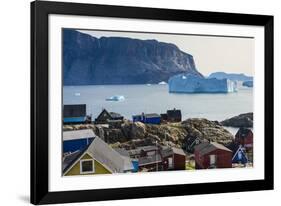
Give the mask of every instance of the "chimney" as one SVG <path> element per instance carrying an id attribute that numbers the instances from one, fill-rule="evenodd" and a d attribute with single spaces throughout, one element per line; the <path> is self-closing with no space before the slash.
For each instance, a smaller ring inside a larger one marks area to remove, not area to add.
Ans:
<path id="1" fill-rule="evenodd" d="M 141 115 L 141 120 L 144 121 L 145 120 L 145 116 L 143 111 Z"/>

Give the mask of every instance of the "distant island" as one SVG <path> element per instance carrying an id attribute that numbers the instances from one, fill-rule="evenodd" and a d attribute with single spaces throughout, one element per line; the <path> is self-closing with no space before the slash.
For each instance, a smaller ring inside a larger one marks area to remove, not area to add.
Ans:
<path id="1" fill-rule="evenodd" d="M 143 40 L 120 37 L 106 37 L 96 38 L 90 35 L 82 33 L 78 31 L 70 29 L 63 29 L 63 75 L 64 85 L 95 85 L 118 84 L 157 84 L 160 82 L 167 82 L 170 77 L 177 74 L 184 73 L 192 74 L 199 77 L 204 77 L 197 71 L 193 56 L 180 50 L 175 44 L 160 42 L 156 40 Z"/>
<path id="2" fill-rule="evenodd" d="M 234 81 L 253 81 L 253 77 L 249 76 L 246 75 L 242 73 L 240 74 L 233 73 L 217 72 L 213 72 L 215 73 L 211 73 L 208 77 L 209 78 L 224 79 L 228 79 Z"/>
<path id="3" fill-rule="evenodd" d="M 253 81 L 245 81 L 241 84 L 244 86 L 249 87 L 253 87 Z"/>

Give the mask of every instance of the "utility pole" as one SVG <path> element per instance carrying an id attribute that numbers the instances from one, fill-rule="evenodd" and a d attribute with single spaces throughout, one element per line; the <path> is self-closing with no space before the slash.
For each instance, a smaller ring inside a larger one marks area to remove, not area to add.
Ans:
<path id="1" fill-rule="evenodd" d="M 156 142 L 156 148 L 155 155 L 156 161 L 155 159 L 156 163 L 156 171 L 158 171 L 158 167 L 157 158 L 157 139 Z"/>

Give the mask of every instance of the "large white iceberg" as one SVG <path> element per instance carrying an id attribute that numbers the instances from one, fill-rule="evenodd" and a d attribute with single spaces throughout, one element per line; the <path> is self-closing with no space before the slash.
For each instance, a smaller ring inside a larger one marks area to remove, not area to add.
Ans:
<path id="1" fill-rule="evenodd" d="M 232 81 L 228 79 L 224 79 L 208 78 L 201 77 L 197 75 L 189 74 L 177 74 L 179 75 L 172 76 L 169 80 L 168 82 L 169 86 L 169 92 L 176 93 L 223 93 L 236 92 L 237 90 L 237 83 L 236 81 Z"/>

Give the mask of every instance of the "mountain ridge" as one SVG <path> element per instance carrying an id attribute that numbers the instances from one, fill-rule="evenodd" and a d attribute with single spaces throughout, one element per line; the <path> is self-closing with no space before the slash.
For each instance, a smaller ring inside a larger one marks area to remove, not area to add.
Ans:
<path id="1" fill-rule="evenodd" d="M 180 50 L 175 44 L 160 42 L 154 39 L 144 40 L 135 39 L 124 37 L 103 37 L 97 38 L 90 35 L 69 29 L 63 29 L 63 77 L 64 85 L 88 85 L 111 84 L 137 84 L 158 83 L 162 81 L 167 82 L 171 76 L 181 73 L 190 73 L 199 76 L 203 75 L 197 71 L 193 56 Z"/>

